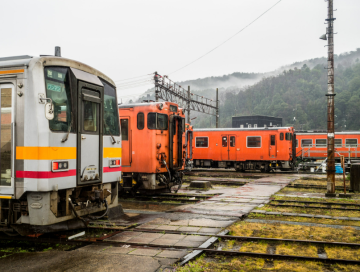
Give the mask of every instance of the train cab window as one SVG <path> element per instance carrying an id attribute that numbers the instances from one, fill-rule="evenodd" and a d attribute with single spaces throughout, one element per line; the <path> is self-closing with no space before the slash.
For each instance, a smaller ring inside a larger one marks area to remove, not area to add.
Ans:
<path id="1" fill-rule="evenodd" d="M 154 113 L 149 113 L 147 119 L 148 119 L 147 121 L 148 129 L 167 130 L 168 128 L 168 115 L 164 114 Z"/>
<path id="2" fill-rule="evenodd" d="M 228 146 L 228 142 L 226 141 L 228 140 L 227 136 L 223 136 L 222 139 L 222 147 L 227 147 Z"/>
<path id="3" fill-rule="evenodd" d="M 357 139 L 346 139 L 345 141 L 346 147 L 357 147 Z"/>
<path id="4" fill-rule="evenodd" d="M 342 147 L 342 139 L 335 139 L 335 147 Z"/>
<path id="5" fill-rule="evenodd" d="M 310 139 L 302 139 L 301 142 L 301 146 L 304 147 L 311 147 L 312 145 L 312 140 Z"/>
<path id="6" fill-rule="evenodd" d="M 261 137 L 259 136 L 251 136 L 247 137 L 247 147 L 252 148 L 260 148 L 261 146 Z"/>
<path id="7" fill-rule="evenodd" d="M 292 134 L 290 133 L 286 133 L 285 138 L 286 140 L 291 141 L 292 141 Z"/>
<path id="8" fill-rule="evenodd" d="M 195 141 L 196 143 L 196 147 L 208 147 L 208 137 L 196 137 Z"/>
<path id="9" fill-rule="evenodd" d="M 230 147 L 235 147 L 235 136 L 230 136 Z"/>
<path id="10" fill-rule="evenodd" d="M 84 113 L 83 111 L 84 116 L 83 125 L 83 129 L 88 132 L 96 132 L 98 131 L 99 109 L 99 104 L 97 103 L 92 102 L 88 101 L 83 101 L 83 107 Z"/>
<path id="11" fill-rule="evenodd" d="M 284 140 L 284 133 L 280 133 L 280 140 Z"/>
<path id="12" fill-rule="evenodd" d="M 298 142 L 299 142 L 297 138 L 296 141 L 296 148 L 298 148 L 299 147 Z"/>
<path id="13" fill-rule="evenodd" d="M 121 140 L 126 141 L 128 141 L 128 119 L 122 119 L 120 120 L 121 132 Z"/>
<path id="14" fill-rule="evenodd" d="M 119 126 L 119 120 L 117 103 L 116 96 L 116 92 L 115 88 L 104 80 L 100 79 L 104 86 L 104 135 L 114 135 L 118 136 L 120 135 Z"/>
<path id="15" fill-rule="evenodd" d="M 320 148 L 324 148 L 327 147 L 327 140 L 325 139 L 316 139 L 315 142 L 316 147 Z"/>
<path id="16" fill-rule="evenodd" d="M 170 105 L 170 111 L 173 112 L 177 112 L 177 106 L 173 105 Z"/>
<path id="17" fill-rule="evenodd" d="M 144 113 L 141 112 L 137 114 L 137 128 L 140 130 L 144 129 Z"/>
<path id="18" fill-rule="evenodd" d="M 67 132 L 71 122 L 71 114 L 72 110 L 71 103 L 71 95 L 69 83 L 69 72 L 67 68 L 59 67 L 47 67 L 44 69 L 45 73 L 45 85 L 47 98 L 49 98 L 52 100 L 54 107 L 54 119 L 49 121 L 49 126 L 52 131 L 60 131 Z M 73 125 L 71 131 L 74 131 L 74 127 Z"/>

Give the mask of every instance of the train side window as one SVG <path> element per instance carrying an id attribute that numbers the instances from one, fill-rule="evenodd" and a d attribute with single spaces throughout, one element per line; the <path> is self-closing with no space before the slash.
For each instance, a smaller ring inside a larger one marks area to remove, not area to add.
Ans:
<path id="1" fill-rule="evenodd" d="M 296 139 L 296 148 L 298 148 L 298 139 Z"/>
<path id="2" fill-rule="evenodd" d="M 284 133 L 280 133 L 280 140 L 284 140 Z"/>
<path id="3" fill-rule="evenodd" d="M 316 147 L 323 148 L 327 146 L 327 139 L 316 139 L 315 142 Z"/>
<path id="4" fill-rule="evenodd" d="M 270 135 L 271 138 L 270 139 L 271 143 L 269 144 L 273 146 L 276 144 L 275 135 Z"/>
<path id="5" fill-rule="evenodd" d="M 230 147 L 235 147 L 235 136 L 230 136 Z"/>
<path id="6" fill-rule="evenodd" d="M 335 139 L 335 147 L 342 147 L 342 139 Z"/>
<path id="7" fill-rule="evenodd" d="M 357 147 L 357 139 L 346 139 L 345 142 L 346 147 Z"/>
<path id="8" fill-rule="evenodd" d="M 261 148 L 261 137 L 259 136 L 248 136 L 247 139 L 247 147 L 252 148 Z"/>
<path id="9" fill-rule="evenodd" d="M 291 141 L 292 139 L 292 134 L 290 133 L 286 133 L 285 138 L 286 140 Z"/>
<path id="10" fill-rule="evenodd" d="M 222 139 L 222 147 L 227 147 L 228 146 L 227 139 L 228 139 L 227 136 L 223 136 Z"/>
<path id="11" fill-rule="evenodd" d="M 304 147 L 311 147 L 312 145 L 312 139 L 302 139 L 301 142 L 301 146 Z"/>
<path id="12" fill-rule="evenodd" d="M 147 119 L 147 121 L 148 129 L 167 130 L 168 128 L 168 115 L 164 114 L 154 113 L 149 113 Z"/>
<path id="13" fill-rule="evenodd" d="M 140 130 L 144 129 L 144 113 L 140 112 L 137 115 L 137 128 Z"/>
<path id="14" fill-rule="evenodd" d="M 204 148 L 208 147 L 208 137 L 196 137 L 195 141 L 196 145 L 196 147 L 206 147 Z"/>
<path id="15" fill-rule="evenodd" d="M 122 119 L 120 120 L 121 130 L 121 136 L 123 141 L 128 141 L 128 119 Z"/>

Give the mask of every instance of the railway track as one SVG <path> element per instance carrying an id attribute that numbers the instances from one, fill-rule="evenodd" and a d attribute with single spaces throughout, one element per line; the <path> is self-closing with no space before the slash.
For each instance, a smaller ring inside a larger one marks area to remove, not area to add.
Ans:
<path id="1" fill-rule="evenodd" d="M 283 207 L 304 208 L 324 209 L 328 210 L 330 209 L 332 210 L 336 210 L 355 211 L 360 211 L 360 204 L 342 203 L 321 202 L 311 201 L 306 201 L 286 200 L 273 200 L 267 205 L 278 207 Z M 271 202 L 290 203 L 295 203 L 293 204 L 281 204 L 273 203 Z M 322 206 L 311 206 L 312 204 L 319 205 L 324 205 Z M 346 206 L 349 207 L 359 207 L 357 208 L 346 208 Z M 332 207 L 335 206 L 345 206 L 345 208 L 343 207 Z M 297 204 L 304 204 L 302 205 L 295 205 Z"/>
<path id="2" fill-rule="evenodd" d="M 127 197 L 126 195 L 122 197 L 119 198 L 120 201 L 146 201 L 159 202 L 163 202 L 174 203 L 172 202 L 181 203 L 197 203 L 201 201 L 203 201 L 212 197 L 216 195 L 212 194 L 181 194 L 167 193 L 163 193 L 165 194 L 153 195 L 146 196 L 144 195 L 139 195 L 131 196 Z"/>
<path id="3" fill-rule="evenodd" d="M 15 241 L 24 241 L 33 243 L 62 244 L 73 245 L 77 248 L 89 245 L 107 246 L 120 247 L 147 248 L 163 250 L 181 250 L 186 249 L 193 252 L 185 256 L 180 264 L 183 265 L 190 261 L 195 257 L 202 253 L 206 253 L 207 255 L 236 256 L 243 256 L 257 258 L 262 258 L 268 260 L 290 260 L 318 262 L 330 264 L 360 265 L 360 260 L 325 258 L 296 255 L 287 255 L 266 253 L 244 252 L 229 250 L 221 250 L 212 248 L 179 246 L 170 245 L 170 246 L 142 243 L 134 243 L 107 241 L 105 240 L 124 231 L 113 228 L 106 228 L 109 230 L 113 229 L 114 232 L 105 236 L 94 238 L 88 238 L 69 240 L 63 237 L 58 238 L 46 237 L 40 237 L 36 238 L 28 237 L 9 237 L 1 236 L 0 240 Z M 224 235 L 211 235 L 204 233 L 189 233 L 178 231 L 159 231 L 143 229 L 127 230 L 128 231 L 154 233 L 177 234 L 187 235 L 192 234 L 199 236 L 207 236 L 213 241 L 217 241 L 218 239 L 242 241 L 265 241 L 275 243 L 297 243 L 321 246 L 325 245 L 330 246 L 360 248 L 360 244 L 352 243 L 331 242 L 323 241 L 303 240 L 272 238 Z M 99 230 L 103 230 L 105 228 L 98 228 Z M 213 243 L 208 243 L 209 247 Z"/>

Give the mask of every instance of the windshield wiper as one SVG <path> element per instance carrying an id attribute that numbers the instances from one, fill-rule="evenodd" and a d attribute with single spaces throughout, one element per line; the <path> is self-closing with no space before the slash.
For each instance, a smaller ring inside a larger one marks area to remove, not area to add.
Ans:
<path id="1" fill-rule="evenodd" d="M 61 140 L 62 143 L 68 140 L 69 134 L 72 128 L 72 122 L 73 124 L 72 120 L 73 122 L 72 115 L 71 113 L 71 120 L 68 130 L 66 137 Z"/>
<path id="2" fill-rule="evenodd" d="M 110 135 L 112 139 L 112 144 L 115 144 L 116 142 L 116 141 L 109 128 L 104 121 L 104 125 L 106 129 L 108 129 Z"/>

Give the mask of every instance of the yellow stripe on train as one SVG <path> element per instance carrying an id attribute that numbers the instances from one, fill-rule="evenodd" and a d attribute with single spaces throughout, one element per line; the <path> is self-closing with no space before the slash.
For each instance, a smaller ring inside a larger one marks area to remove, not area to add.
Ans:
<path id="1" fill-rule="evenodd" d="M 103 150 L 103 157 L 106 158 L 121 158 L 122 154 L 122 149 L 120 148 L 116 148 L 110 147 L 112 148 L 106 147 L 104 147 Z"/>
<path id="2" fill-rule="evenodd" d="M 63 160 L 76 159 L 76 147 L 16 147 L 16 159 L 21 160 Z"/>
<path id="3" fill-rule="evenodd" d="M 8 196 L 0 195 L 0 199 L 12 199 L 12 196 Z"/>
<path id="4" fill-rule="evenodd" d="M 65 160 L 76 159 L 76 147 L 16 147 L 16 159 L 19 160 Z M 122 154 L 122 148 L 103 148 L 103 158 L 121 158 Z"/>

